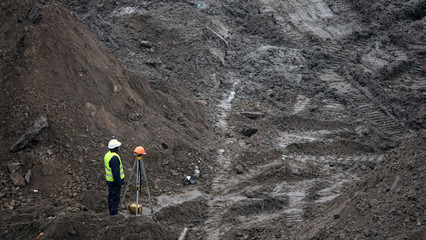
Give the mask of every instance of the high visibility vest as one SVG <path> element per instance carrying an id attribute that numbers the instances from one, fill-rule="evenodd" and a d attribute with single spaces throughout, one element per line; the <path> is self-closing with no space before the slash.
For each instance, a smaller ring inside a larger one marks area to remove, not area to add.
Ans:
<path id="1" fill-rule="evenodd" d="M 123 179 L 124 179 L 124 172 L 121 159 L 119 155 L 117 153 L 109 151 L 109 152 L 106 153 L 104 157 L 104 161 L 106 176 L 106 180 L 110 182 L 114 182 L 114 180 L 111 168 L 110 169 L 109 163 L 113 156 L 117 156 L 119 160 L 120 164 L 120 178 Z"/>

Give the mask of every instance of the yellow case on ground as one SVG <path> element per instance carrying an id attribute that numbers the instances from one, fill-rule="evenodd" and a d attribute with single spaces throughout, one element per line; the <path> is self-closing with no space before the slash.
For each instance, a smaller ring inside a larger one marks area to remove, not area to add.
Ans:
<path id="1" fill-rule="evenodd" d="M 136 214 L 136 204 L 134 203 L 130 205 L 129 208 L 130 213 L 135 214 Z M 139 204 L 138 207 L 138 214 L 141 214 L 142 212 L 142 205 Z"/>

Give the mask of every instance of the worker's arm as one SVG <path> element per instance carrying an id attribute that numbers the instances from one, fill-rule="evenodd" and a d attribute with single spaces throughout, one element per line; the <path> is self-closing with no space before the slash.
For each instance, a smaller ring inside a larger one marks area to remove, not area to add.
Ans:
<path id="1" fill-rule="evenodd" d="M 110 166 L 113 176 L 114 180 L 114 184 L 117 185 L 121 185 L 120 170 L 120 165 L 119 158 L 117 156 L 113 156 L 110 161 Z"/>

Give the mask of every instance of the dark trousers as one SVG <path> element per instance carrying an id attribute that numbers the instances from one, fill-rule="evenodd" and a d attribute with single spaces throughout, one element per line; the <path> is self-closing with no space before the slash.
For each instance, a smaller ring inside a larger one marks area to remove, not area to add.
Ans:
<path id="1" fill-rule="evenodd" d="M 107 182 L 109 188 L 108 201 L 108 203 L 110 215 L 114 215 L 118 214 L 118 210 L 120 202 L 120 197 L 121 185 L 117 185 L 113 182 Z"/>

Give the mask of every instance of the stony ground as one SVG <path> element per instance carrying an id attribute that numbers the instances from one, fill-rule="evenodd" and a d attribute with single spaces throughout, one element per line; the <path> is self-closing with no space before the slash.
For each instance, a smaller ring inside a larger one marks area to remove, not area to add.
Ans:
<path id="1" fill-rule="evenodd" d="M 187 239 L 421 239 L 425 234 L 425 185 L 426 69 L 425 53 L 426 1 L 407 1 L 383 0 L 374 2 L 342 0 L 332 1 L 175 1 L 14 1 L 1 2 L 0 79 L 2 85 L 0 130 L 2 159 L 0 167 L 1 238 L 83 239 L 176 239 L 184 228 L 189 228 Z M 143 145 L 148 153 L 145 160 L 154 213 L 150 211 L 146 192 L 142 191 L 143 217 L 132 217 L 125 208 L 135 200 L 135 188 L 131 185 L 121 215 L 112 218 L 108 216 L 102 160 L 108 141 L 115 136 L 123 143 L 122 156 L 128 178 L 134 162 L 133 147 Z M 202 172 L 194 185 L 183 185 L 184 176 L 193 174 L 196 167 Z"/>

